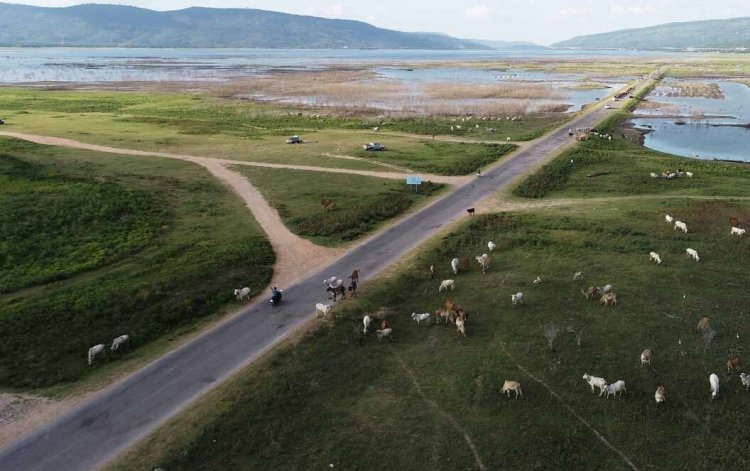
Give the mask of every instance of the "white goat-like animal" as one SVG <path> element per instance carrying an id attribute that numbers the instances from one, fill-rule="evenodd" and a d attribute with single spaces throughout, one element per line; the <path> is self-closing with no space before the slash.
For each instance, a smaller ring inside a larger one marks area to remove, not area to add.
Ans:
<path id="1" fill-rule="evenodd" d="M 674 218 L 673 217 L 669 215 L 665 215 L 665 220 L 668 224 L 672 224 L 674 222 Z"/>
<path id="2" fill-rule="evenodd" d="M 653 172 L 651 172 L 650 175 L 651 178 L 658 178 L 658 174 L 657 174 Z"/>
<path id="3" fill-rule="evenodd" d="M 700 258 L 696 250 L 695 250 L 691 248 L 687 248 L 686 251 L 686 256 L 691 258 L 697 262 L 700 261 Z"/>
<path id="4" fill-rule="evenodd" d="M 448 291 L 448 290 L 453 291 L 455 287 L 455 280 L 451 279 L 447 279 L 449 280 L 443 280 L 440 285 L 439 288 L 439 292 L 442 292 L 443 290 Z"/>
<path id="5" fill-rule="evenodd" d="M 337 279 L 338 281 L 338 277 L 334 276 L 331 277 L 323 281 L 323 285 L 329 285 L 333 284 Z"/>
<path id="6" fill-rule="evenodd" d="M 543 282 L 541 276 L 537 276 L 533 281 L 534 284 L 539 284 Z"/>
<path id="7" fill-rule="evenodd" d="M 418 314 L 413 312 L 411 316 L 413 320 L 415 320 L 418 325 L 420 325 L 421 321 L 425 321 L 426 320 L 429 326 L 431 313 L 427 312 L 425 313 Z"/>
<path id="8" fill-rule="evenodd" d="M 327 317 L 333 307 L 329 304 L 318 303 L 315 305 L 316 309 L 316 315 L 322 315 Z"/>
<path id="9" fill-rule="evenodd" d="M 582 280 L 583 276 L 583 272 L 581 271 L 577 271 L 579 272 L 574 273 L 573 277 L 573 281 L 577 281 Z"/>
<path id="10" fill-rule="evenodd" d="M 496 244 L 491 241 L 489 241 L 487 245 L 490 252 L 491 252 L 496 248 Z"/>
<path id="11" fill-rule="evenodd" d="M 711 398 L 715 400 L 719 393 L 719 377 L 714 373 L 713 373 L 709 376 L 709 380 L 711 392 Z"/>
<path id="12" fill-rule="evenodd" d="M 458 258 L 453 258 L 451 262 L 451 267 L 454 273 L 454 274 L 458 274 L 459 260 Z"/>
<path id="13" fill-rule="evenodd" d="M 104 356 L 106 353 L 106 349 L 104 344 L 99 344 L 92 347 L 88 350 L 88 365 L 92 365 L 95 358 L 99 356 Z"/>
<path id="14" fill-rule="evenodd" d="M 658 253 L 657 253 L 653 251 L 649 253 L 650 261 L 651 261 L 657 264 L 661 264 L 661 259 Z"/>
<path id="15" fill-rule="evenodd" d="M 610 395 L 615 395 L 616 397 L 620 395 L 624 392 L 627 393 L 624 380 L 619 380 L 614 383 L 607 386 L 606 389 L 606 398 L 609 398 Z"/>
<path id="16" fill-rule="evenodd" d="M 613 290 L 613 286 L 610 284 L 608 284 L 603 287 L 604 288 L 597 287 L 597 291 L 601 294 L 606 294 L 612 291 Z"/>
<path id="17" fill-rule="evenodd" d="M 583 379 L 590 385 L 592 393 L 595 393 L 595 387 L 600 389 L 600 396 L 602 395 L 607 387 L 607 383 L 604 378 L 592 376 L 587 373 L 583 375 Z"/>
<path id="18" fill-rule="evenodd" d="M 747 229 L 743 229 L 736 227 L 732 227 L 730 232 L 730 236 L 731 235 L 743 236 L 745 234 L 746 230 Z"/>
<path id="19" fill-rule="evenodd" d="M 681 230 L 685 233 L 689 232 L 688 231 L 687 226 L 684 222 L 679 221 L 675 221 L 674 224 L 674 230 L 680 229 Z"/>
<path id="20" fill-rule="evenodd" d="M 463 317 L 460 316 L 456 318 L 455 323 L 457 331 L 458 334 L 464 336 L 462 337 L 466 338 L 465 321 Z"/>
<path id="21" fill-rule="evenodd" d="M 241 302 L 242 301 L 249 298 L 251 291 L 249 287 L 245 287 L 241 289 L 236 289 L 234 290 L 234 294 L 237 300 Z"/>
<path id="22" fill-rule="evenodd" d="M 750 389 L 750 375 L 748 375 L 744 373 L 740 373 L 740 378 L 741 382 L 746 388 L 746 390 Z"/>
<path id="23" fill-rule="evenodd" d="M 664 387 L 663 385 L 659 385 L 655 393 L 655 402 L 658 404 L 663 403 L 665 400 L 665 396 Z"/>
<path id="24" fill-rule="evenodd" d="M 523 304 L 523 298 L 524 296 L 522 292 L 518 292 L 518 293 L 512 295 L 511 298 L 512 303 L 514 306 L 518 304 Z"/>
<path id="25" fill-rule="evenodd" d="M 692 178 L 694 174 L 691 172 L 685 172 L 686 176 L 690 178 Z"/>
<path id="26" fill-rule="evenodd" d="M 380 342 L 382 342 L 382 339 L 385 337 L 389 338 L 392 342 L 393 341 L 393 337 L 391 336 L 392 332 L 392 328 L 384 328 L 386 329 L 376 330 L 376 334 L 379 341 Z"/>
<path id="27" fill-rule="evenodd" d="M 523 396 L 520 382 L 516 381 L 509 380 L 505 380 L 502 388 L 500 393 L 506 393 L 507 397 L 510 398 L 510 391 L 514 391 L 516 400 L 519 396 Z"/>
<path id="28" fill-rule="evenodd" d="M 368 332 L 372 319 L 369 315 L 365 315 L 363 318 L 363 333 L 366 335 Z"/>
<path id="29" fill-rule="evenodd" d="M 641 367 L 652 364 L 651 363 L 652 352 L 651 349 L 647 348 L 642 352 L 640 357 L 641 363 Z"/>
<path id="30" fill-rule="evenodd" d="M 486 271 L 489 267 L 490 263 L 490 258 L 488 254 L 485 253 L 480 256 L 476 256 L 475 258 L 477 262 L 481 265 L 482 273 L 486 273 Z"/>
<path id="31" fill-rule="evenodd" d="M 114 339 L 111 346 L 111 351 L 115 351 L 122 347 L 126 346 L 129 342 L 129 336 L 127 335 L 121 335 Z"/>

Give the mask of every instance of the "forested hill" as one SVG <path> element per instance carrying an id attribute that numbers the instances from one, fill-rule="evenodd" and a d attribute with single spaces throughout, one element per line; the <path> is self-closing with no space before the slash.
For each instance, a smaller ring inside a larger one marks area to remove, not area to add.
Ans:
<path id="1" fill-rule="evenodd" d="M 379 28 L 363 22 L 347 20 L 337 20 L 252 9 L 187 8 L 182 10 L 162 12 L 127 6 L 91 4 L 60 8 L 47 8 L 5 3 L 0 3 L 0 46 L 140 47 L 219 48 L 327 48 L 382 49 L 489 49 L 484 45 L 439 34 L 407 33 Z"/>
<path id="2" fill-rule="evenodd" d="M 665 24 L 646 28 L 622 30 L 613 32 L 576 37 L 572 39 L 553 44 L 553 47 L 568 48 L 618 48 L 648 50 L 653 49 L 686 49 L 695 48 L 718 49 L 750 48 L 750 17 L 723 20 L 712 20 Z"/>

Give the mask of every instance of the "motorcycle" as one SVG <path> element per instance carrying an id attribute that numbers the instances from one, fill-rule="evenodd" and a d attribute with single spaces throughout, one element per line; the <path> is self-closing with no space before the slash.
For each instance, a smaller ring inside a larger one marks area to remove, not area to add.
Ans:
<path id="1" fill-rule="evenodd" d="M 275 290 L 275 291 L 272 295 L 270 302 L 272 306 L 275 306 L 281 303 L 282 297 L 282 290 Z"/>

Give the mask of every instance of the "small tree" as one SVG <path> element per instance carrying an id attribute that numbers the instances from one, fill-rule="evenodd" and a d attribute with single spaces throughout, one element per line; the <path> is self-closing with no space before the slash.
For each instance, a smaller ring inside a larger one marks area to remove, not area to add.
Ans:
<path id="1" fill-rule="evenodd" d="M 553 324 L 546 324 L 543 329 L 544 335 L 547 340 L 549 344 L 550 349 L 553 350 L 553 344 L 559 332 L 559 328 Z"/>

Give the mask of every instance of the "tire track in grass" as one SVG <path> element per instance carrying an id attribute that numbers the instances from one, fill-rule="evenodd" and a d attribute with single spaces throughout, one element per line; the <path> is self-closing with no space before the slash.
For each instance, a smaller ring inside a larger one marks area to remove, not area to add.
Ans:
<path id="1" fill-rule="evenodd" d="M 398 362 L 411 379 L 415 389 L 418 394 L 428 406 L 430 406 L 436 413 L 442 417 L 455 429 L 461 434 L 472 452 L 475 460 L 476 466 L 482 471 L 486 471 L 487 469 L 483 463 L 479 454 L 477 448 L 465 429 L 463 429 L 456 419 L 445 411 L 434 401 L 428 398 L 422 390 L 415 374 L 405 363 L 401 358 L 398 358 Z"/>
<path id="2" fill-rule="evenodd" d="M 592 434 L 608 448 L 614 452 L 634 471 L 639 471 L 639 469 L 624 453 L 613 445 L 597 430 L 545 382 L 535 376 L 514 359 L 507 350 L 504 343 L 501 343 L 500 346 L 504 354 L 526 375 L 541 385 L 546 389 L 577 419 L 587 427 Z"/>

